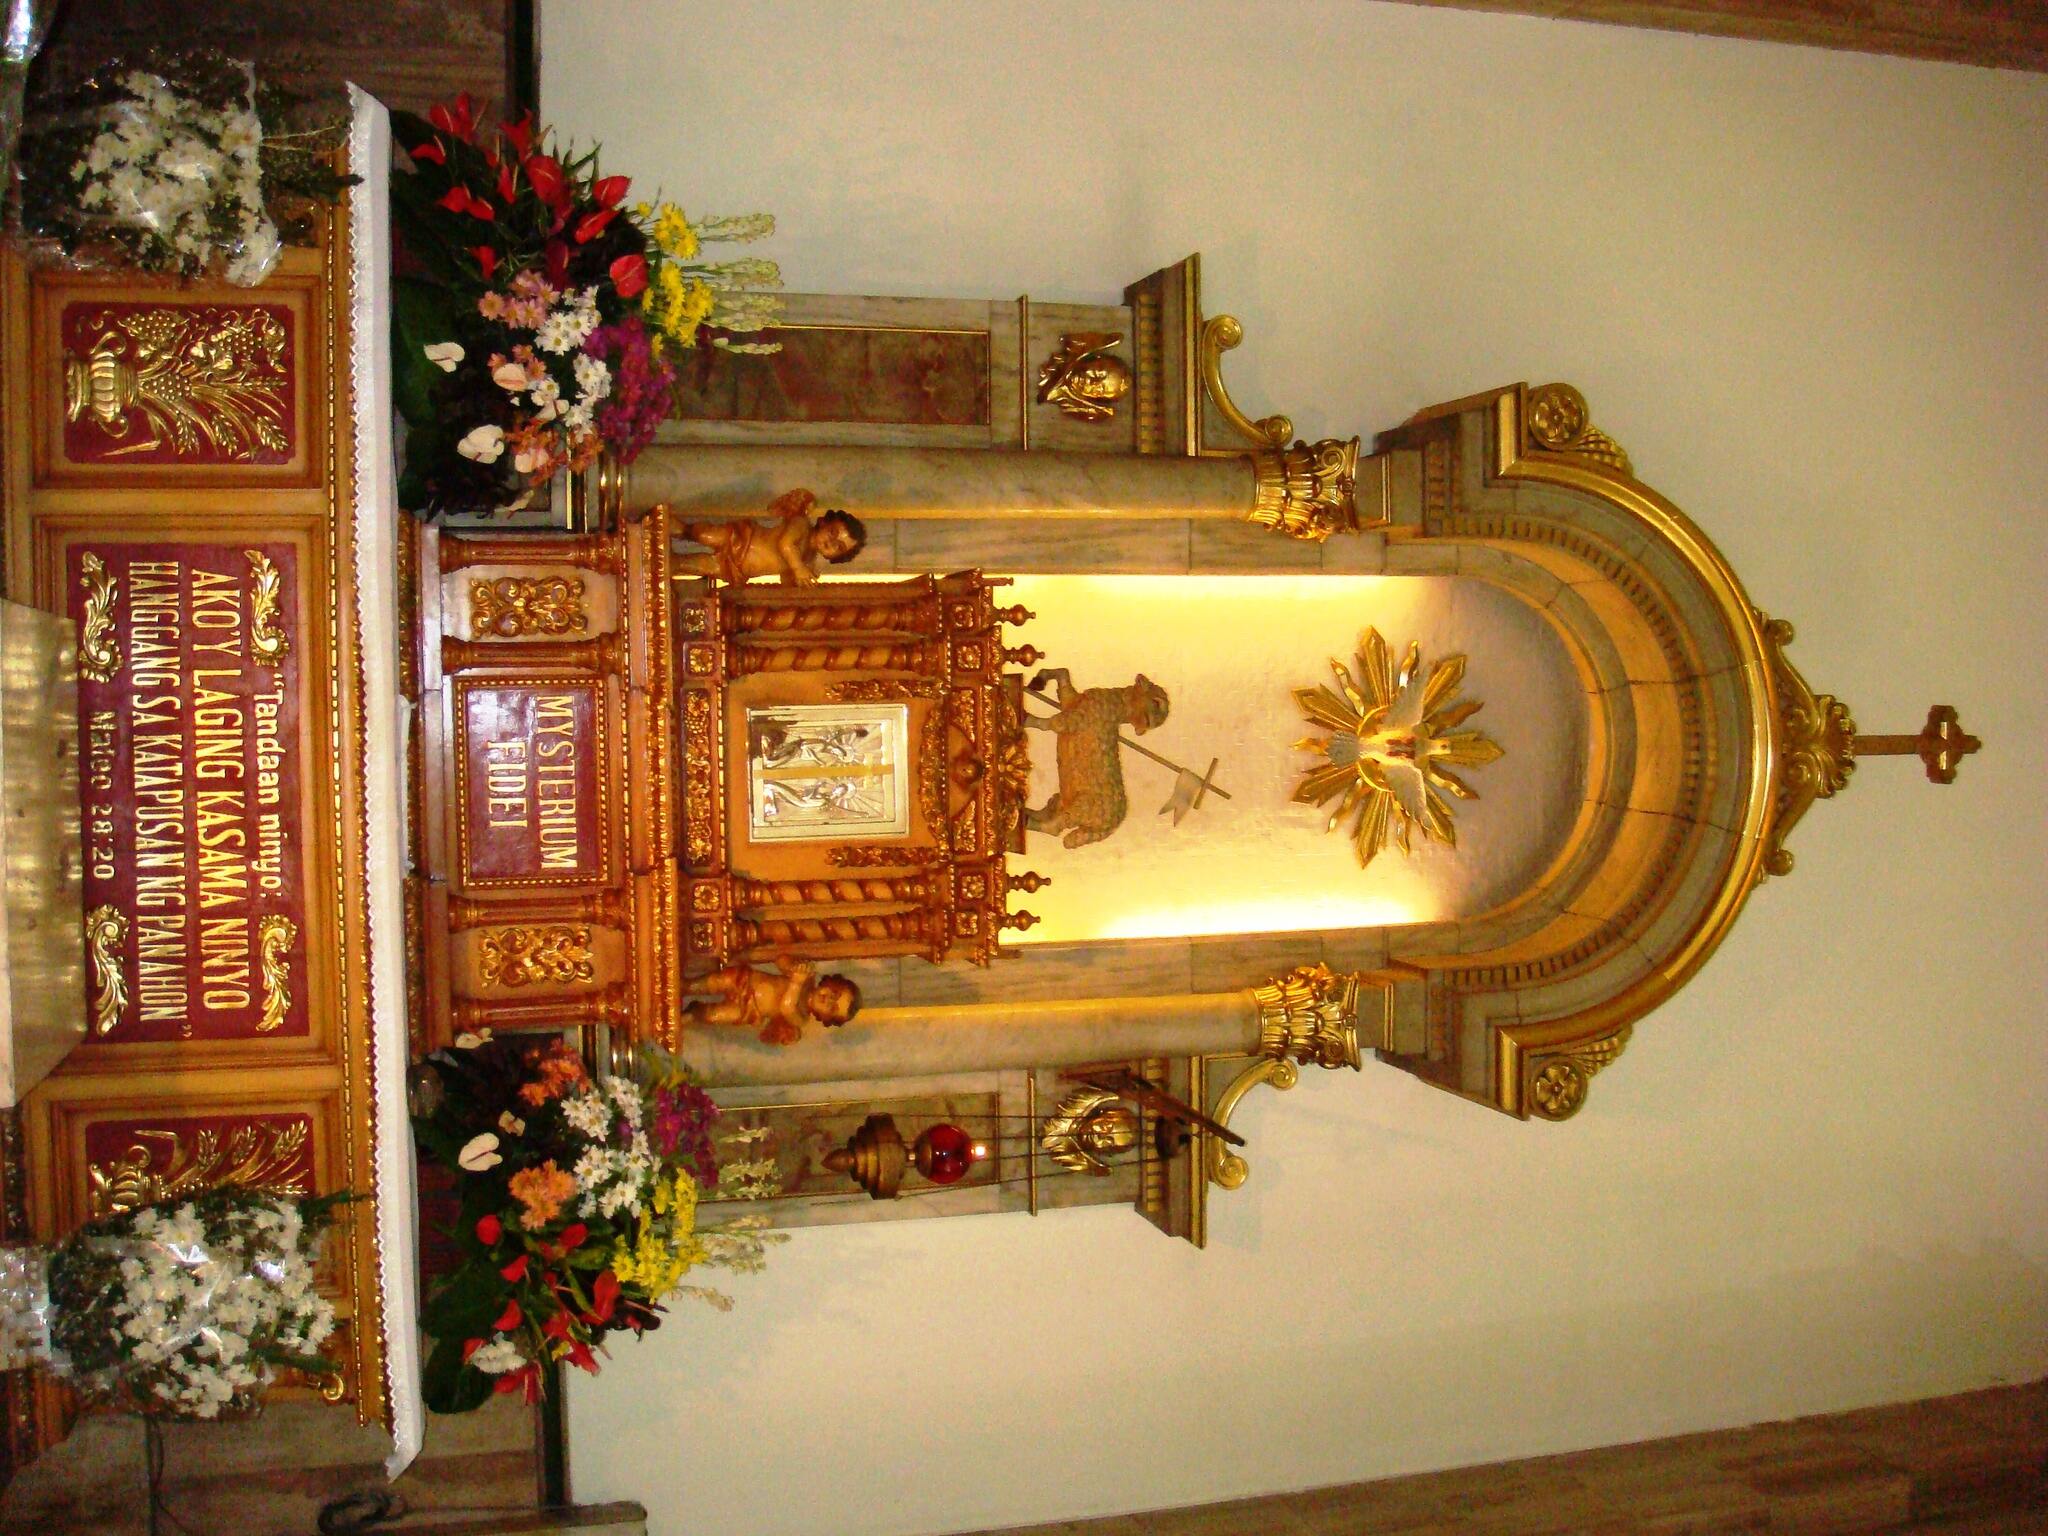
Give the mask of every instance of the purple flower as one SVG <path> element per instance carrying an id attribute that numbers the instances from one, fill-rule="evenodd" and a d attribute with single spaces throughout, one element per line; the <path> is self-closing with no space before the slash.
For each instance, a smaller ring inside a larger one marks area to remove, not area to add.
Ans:
<path id="1" fill-rule="evenodd" d="M 649 335 L 638 317 L 630 314 L 620 322 L 594 330 L 584 345 L 585 354 L 610 364 L 612 387 L 595 421 L 601 439 L 624 463 L 630 463 L 653 439 L 657 428 L 669 413 L 675 377 L 672 369 L 656 355 Z"/>

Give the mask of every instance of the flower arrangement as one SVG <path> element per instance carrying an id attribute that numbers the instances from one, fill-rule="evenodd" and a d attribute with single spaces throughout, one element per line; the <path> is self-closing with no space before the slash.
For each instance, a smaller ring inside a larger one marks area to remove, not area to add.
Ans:
<path id="1" fill-rule="evenodd" d="M 13 1351 L 44 1359 L 89 1397 L 150 1416 L 211 1419 L 252 1410 L 280 1367 L 321 1375 L 333 1368 L 318 1352 L 335 1328 L 334 1309 L 315 1287 L 317 1238 L 347 1194 L 302 1199 L 225 1185 L 187 1199 L 165 1201 L 86 1225 L 47 1256 L 36 1250 L 9 1250 L 0 1266 L 0 1335 Z"/>
<path id="2" fill-rule="evenodd" d="M 704 341 L 738 350 L 773 350 L 772 345 L 744 339 L 773 323 L 780 271 L 762 259 L 706 260 L 707 243 L 756 241 L 774 229 L 767 215 L 690 220 L 673 202 L 628 203 L 629 179 L 600 173 L 595 151 L 572 154 L 527 115 L 484 135 L 467 94 L 420 117 L 395 113 L 394 129 L 416 173 L 393 178 L 394 218 L 412 271 L 395 284 L 394 357 L 397 402 L 409 425 L 400 501 L 414 511 L 517 509 L 556 472 L 586 469 L 605 448 L 627 463 L 647 445 L 668 409 L 677 354 Z"/>
<path id="3" fill-rule="evenodd" d="M 345 134 L 340 122 L 294 127 L 303 99 L 259 82 L 251 65 L 213 53 L 197 52 L 108 64 L 72 91 L 37 106 L 25 130 L 21 151 L 23 228 L 79 261 L 105 255 L 147 270 L 194 276 L 214 270 L 237 286 L 257 285 L 275 268 L 281 253 L 280 217 L 290 226 L 296 208 L 309 200 L 331 202 L 358 179 L 336 171 L 331 156 Z"/>
<path id="4" fill-rule="evenodd" d="M 595 1374 L 606 1334 L 655 1329 L 668 1299 L 686 1295 L 729 1309 L 729 1298 L 685 1279 L 701 1266 L 758 1271 L 767 1244 L 781 1239 L 751 1215 L 714 1228 L 697 1225 L 700 1196 L 757 1198 L 775 1190 L 773 1160 L 754 1153 L 760 1130 L 714 1135 L 720 1111 L 659 1052 L 646 1052 L 637 1075 L 589 1077 L 577 1055 L 558 1037 L 497 1040 L 464 1034 L 455 1049 L 430 1056 L 416 1089 L 414 1125 L 422 1151 L 462 1174 L 460 1215 L 454 1235 L 463 1262 L 438 1286 L 423 1309 L 423 1325 L 436 1341 L 423 1377 L 427 1405 L 440 1413 L 469 1411 L 496 1393 L 539 1398 L 545 1362 L 564 1362 Z M 734 1151 L 722 1162 L 715 1141 Z"/>

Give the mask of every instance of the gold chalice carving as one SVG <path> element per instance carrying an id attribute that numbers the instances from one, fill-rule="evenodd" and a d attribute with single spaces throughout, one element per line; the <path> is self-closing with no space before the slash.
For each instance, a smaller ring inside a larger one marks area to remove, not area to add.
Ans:
<path id="1" fill-rule="evenodd" d="M 1414 686 L 1421 664 L 1419 644 L 1411 644 L 1397 671 L 1383 637 L 1370 626 L 1361 635 L 1355 675 L 1334 657 L 1329 664 L 1342 696 L 1325 685 L 1293 691 L 1309 722 L 1327 728 L 1328 736 L 1303 738 L 1296 747 L 1321 754 L 1328 761 L 1305 772 L 1292 797 L 1297 803 L 1321 805 L 1337 800 L 1325 826 L 1332 831 L 1347 814 L 1355 814 L 1350 830 L 1363 868 L 1392 840 L 1408 855 L 1413 828 L 1420 826 L 1426 840 L 1456 846 L 1451 797 L 1470 800 L 1478 794 L 1450 769 L 1483 765 L 1502 756 L 1502 747 L 1475 731 L 1455 729 L 1482 707 L 1481 701 L 1456 699 L 1467 661 L 1459 654 L 1436 662 L 1419 688 Z"/>

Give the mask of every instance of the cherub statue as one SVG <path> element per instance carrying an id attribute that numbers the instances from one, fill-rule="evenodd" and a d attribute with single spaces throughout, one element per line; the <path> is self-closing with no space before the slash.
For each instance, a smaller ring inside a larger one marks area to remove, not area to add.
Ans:
<path id="1" fill-rule="evenodd" d="M 757 578 L 774 577 L 787 585 L 808 586 L 817 583 L 819 563 L 842 563 L 852 559 L 865 546 L 866 530 L 860 519 L 842 510 L 827 510 L 813 518 L 814 492 L 797 488 L 777 498 L 766 510 L 776 521 L 763 524 L 742 519 L 697 521 L 683 524 L 682 536 L 710 552 L 705 554 L 679 554 L 673 563 L 680 572 L 713 578 L 736 586 Z"/>
<path id="2" fill-rule="evenodd" d="M 859 987 L 849 978 L 836 974 L 818 976 L 815 967 L 781 955 L 777 960 L 782 974 L 744 964 L 728 966 L 694 982 L 691 989 L 719 994 L 721 1002 L 691 1002 L 683 1008 L 683 1019 L 692 1024 L 751 1028 L 759 1026 L 759 1038 L 770 1045 L 788 1045 L 800 1038 L 807 1019 L 829 1027 L 841 1027 L 856 1015 L 862 1002 Z"/>

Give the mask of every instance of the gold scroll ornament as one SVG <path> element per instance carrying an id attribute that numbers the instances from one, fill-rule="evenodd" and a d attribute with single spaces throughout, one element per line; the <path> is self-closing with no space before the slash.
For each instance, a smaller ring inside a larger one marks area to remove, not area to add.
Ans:
<path id="1" fill-rule="evenodd" d="M 1300 966 L 1254 990 L 1253 996 L 1259 1010 L 1261 1035 L 1259 1051 L 1262 1056 L 1332 1069 L 1343 1067 L 1362 1070 L 1358 1030 L 1359 977 L 1335 972 L 1321 962 Z"/>
<path id="2" fill-rule="evenodd" d="M 303 1119 L 284 1124 L 249 1123 L 235 1128 L 223 1143 L 220 1132 L 210 1127 L 191 1134 L 167 1129 L 138 1129 L 130 1146 L 116 1157 L 88 1165 L 90 1218 L 95 1220 L 231 1183 L 270 1195 L 298 1195 L 308 1192 L 308 1172 L 299 1165 L 307 1144 L 308 1124 Z M 154 1169 L 158 1152 L 164 1153 L 161 1170 Z"/>
<path id="3" fill-rule="evenodd" d="M 282 623 L 281 598 L 281 574 L 275 563 L 260 550 L 248 549 L 243 552 L 249 564 L 251 577 L 250 622 L 250 653 L 260 666 L 276 669 L 290 650 L 290 641 Z"/>
<path id="4" fill-rule="evenodd" d="M 1085 422 L 1102 422 L 1113 418 L 1118 403 L 1131 390 L 1132 372 L 1123 360 L 1108 354 L 1124 340 L 1120 332 L 1081 332 L 1061 335 L 1059 350 L 1039 369 L 1037 401 L 1056 405 L 1063 414 Z"/>
<path id="5" fill-rule="evenodd" d="M 99 555 L 87 550 L 80 557 L 80 581 L 84 594 L 79 660 L 80 674 L 95 682 L 109 683 L 118 671 L 122 660 L 115 634 L 115 614 L 119 593 L 118 582 L 107 570 Z"/>
<path id="6" fill-rule="evenodd" d="M 111 905 L 101 905 L 86 916 L 86 936 L 95 986 L 93 1021 L 96 1032 L 101 1035 L 109 1034 L 120 1022 L 129 1000 L 128 986 L 121 953 L 128 931 L 128 920 L 119 909 Z"/>
<path id="7" fill-rule="evenodd" d="M 475 635 L 488 634 L 509 640 L 536 634 L 555 636 L 587 632 L 588 618 L 584 603 L 585 583 L 581 578 L 550 577 L 504 577 L 494 580 L 474 579 L 470 582 L 471 632 Z"/>
<path id="8" fill-rule="evenodd" d="M 1244 327 L 1233 315 L 1218 315 L 1204 322 L 1200 337 L 1200 361 L 1206 393 L 1226 422 L 1253 445 L 1254 499 L 1248 521 L 1304 541 L 1321 542 L 1334 533 L 1356 531 L 1359 525 L 1355 494 L 1360 439 L 1289 442 L 1294 430 L 1290 417 L 1278 414 L 1253 420 L 1234 403 L 1222 379 L 1221 354 L 1242 344 Z"/>
<path id="9" fill-rule="evenodd" d="M 178 455 L 195 456 L 203 445 L 226 460 L 250 462 L 262 451 L 285 456 L 291 449 L 283 428 L 289 376 L 284 366 L 285 326 L 271 311 L 178 307 L 116 315 L 104 311 L 88 323 L 97 336 L 83 356 L 67 354 L 65 361 L 66 420 L 90 419 L 111 439 L 125 441 L 139 422 L 147 435 L 113 452 L 136 453 L 158 449 L 167 438 Z"/>
<path id="10" fill-rule="evenodd" d="M 1529 1099 L 1539 1117 L 1555 1121 L 1570 1118 L 1584 1105 L 1589 1079 L 1617 1059 L 1630 1039 L 1633 1026 L 1626 1026 L 1610 1037 L 1583 1044 L 1537 1063 L 1530 1079 Z"/>
<path id="11" fill-rule="evenodd" d="M 275 1032 L 284 1020 L 291 1005 L 289 951 L 298 934 L 297 926 L 290 918 L 280 914 L 266 914 L 258 919 L 257 928 L 262 997 L 262 1009 L 256 1028 L 260 1033 Z"/>
<path id="12" fill-rule="evenodd" d="M 508 926 L 484 935 L 480 941 L 478 975 L 483 985 L 516 988 L 534 985 L 564 985 L 593 980 L 592 930 L 586 926 L 552 924 Z"/>

